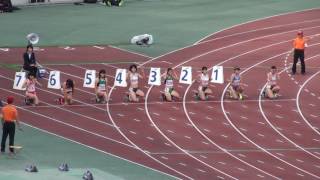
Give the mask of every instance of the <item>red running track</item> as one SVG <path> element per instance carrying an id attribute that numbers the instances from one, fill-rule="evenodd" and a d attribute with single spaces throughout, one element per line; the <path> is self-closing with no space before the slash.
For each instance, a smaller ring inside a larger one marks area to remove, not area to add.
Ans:
<path id="1" fill-rule="evenodd" d="M 162 67 L 188 65 L 199 68 L 204 65 L 211 66 L 218 64 L 225 66 L 225 76 L 229 78 L 232 66 L 241 66 L 244 81 L 247 85 L 245 93 L 248 97 L 242 102 L 228 100 L 224 98 L 224 90 L 227 84 L 219 85 L 212 85 L 214 95 L 209 102 L 200 102 L 192 100 L 193 90 L 197 89 L 196 83 L 190 86 L 176 85 L 177 89 L 183 97 L 183 102 L 175 102 L 171 103 L 159 102 L 159 92 L 164 87 L 149 87 L 142 82 L 141 87 L 147 94 L 145 103 L 122 104 L 122 99 L 125 89 L 121 88 L 112 89 L 110 93 L 112 100 L 107 107 L 93 104 L 89 99 L 93 96 L 91 90 L 79 87 L 79 93 L 75 97 L 77 101 L 75 106 L 63 108 L 56 107 L 52 99 L 58 96 L 60 92 L 44 89 L 39 92 L 41 97 L 52 97 L 43 99 L 42 107 L 36 108 L 24 107 L 23 114 L 26 118 L 25 122 L 96 148 L 147 166 L 183 179 L 309 179 L 320 179 L 319 134 L 310 125 L 318 127 L 316 110 L 307 111 L 306 104 L 316 108 L 319 103 L 313 102 L 318 87 L 315 80 L 308 81 L 309 97 L 301 100 L 301 112 L 306 115 L 313 113 L 315 120 L 310 117 L 304 118 L 297 109 L 297 94 L 301 85 L 316 72 L 319 58 L 317 52 L 320 37 L 314 35 L 307 52 L 308 75 L 291 77 L 284 71 L 281 76 L 282 97 L 277 100 L 271 101 L 259 98 L 259 90 L 265 85 L 266 73 L 271 65 L 277 65 L 280 71 L 289 66 L 291 41 L 298 29 L 304 29 L 306 36 L 319 34 L 320 9 L 301 12 L 278 16 L 241 25 L 220 32 L 208 37 L 198 44 L 173 52 L 145 62 L 143 66 L 150 67 L 158 66 Z M 79 85 L 85 68 L 93 68 L 98 70 L 102 67 L 107 68 L 109 75 L 113 75 L 116 67 L 95 64 L 78 66 L 50 66 L 50 68 L 64 71 L 63 78 L 73 77 Z M 1 77 L 1 84 L 5 84 L 0 90 L 5 95 L 13 94 L 17 95 L 22 93 L 11 90 L 11 80 Z M 13 77 L 13 72 L 1 69 L 2 76 Z"/>

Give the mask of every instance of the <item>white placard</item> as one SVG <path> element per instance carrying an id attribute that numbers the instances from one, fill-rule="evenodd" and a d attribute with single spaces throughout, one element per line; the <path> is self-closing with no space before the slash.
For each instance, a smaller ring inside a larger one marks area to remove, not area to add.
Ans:
<path id="1" fill-rule="evenodd" d="M 22 87 L 26 79 L 26 72 L 16 72 L 15 75 L 13 87 L 13 89 L 20 90 L 26 90 L 26 87 L 22 88 L 24 87 Z"/>
<path id="2" fill-rule="evenodd" d="M 46 87 L 53 89 L 61 89 L 60 75 L 60 71 L 50 71 L 48 82 L 48 86 Z"/>
<path id="3" fill-rule="evenodd" d="M 223 84 L 224 82 L 223 66 L 214 66 L 212 69 L 212 71 L 211 82 L 216 83 Z"/>
<path id="4" fill-rule="evenodd" d="M 84 78 L 83 87 L 92 88 L 96 87 L 95 86 L 96 72 L 96 70 L 86 70 Z"/>
<path id="5" fill-rule="evenodd" d="M 183 66 L 181 70 L 180 76 L 179 83 L 186 84 L 192 84 L 192 67 L 190 66 L 185 67 Z"/>
<path id="6" fill-rule="evenodd" d="M 160 86 L 161 84 L 161 72 L 160 68 L 151 68 L 150 71 L 148 82 L 149 85 L 153 85 Z"/>
<path id="7" fill-rule="evenodd" d="M 114 86 L 127 87 L 126 77 L 127 75 L 126 76 L 126 72 L 127 74 L 126 69 L 117 69 L 116 72 L 114 84 Z"/>

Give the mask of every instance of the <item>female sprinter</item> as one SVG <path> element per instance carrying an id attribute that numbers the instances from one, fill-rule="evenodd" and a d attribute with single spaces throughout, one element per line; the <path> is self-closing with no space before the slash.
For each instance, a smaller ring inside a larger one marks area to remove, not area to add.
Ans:
<path id="1" fill-rule="evenodd" d="M 200 75 L 199 73 L 198 82 L 199 82 L 198 93 L 196 95 L 197 99 L 206 100 L 208 99 L 208 95 L 212 94 L 212 90 L 208 87 L 210 79 L 207 69 L 207 67 L 202 67 L 202 71 Z"/>
<path id="2" fill-rule="evenodd" d="M 66 82 L 64 82 L 61 89 L 63 94 L 63 98 L 59 99 L 61 105 L 62 104 L 71 105 L 73 101 L 73 97 L 74 91 L 75 82 L 73 80 L 69 79 L 67 79 Z"/>
<path id="3" fill-rule="evenodd" d="M 26 105 L 38 105 L 39 103 L 39 99 L 36 93 L 36 84 L 39 84 L 37 85 L 42 86 L 37 80 L 34 73 L 29 73 L 26 80 L 25 81 L 22 87 L 25 88 L 26 88 L 26 96 L 25 101 Z"/>
<path id="4" fill-rule="evenodd" d="M 172 101 L 173 97 L 180 99 L 180 97 L 179 93 L 175 90 L 174 89 L 173 84 L 173 80 L 178 80 L 178 76 L 177 75 L 173 70 L 172 68 L 168 68 L 166 73 L 162 75 L 164 76 L 165 91 L 164 94 L 164 99 L 168 101 Z"/>
<path id="5" fill-rule="evenodd" d="M 128 78 L 130 82 L 129 89 L 129 93 L 128 97 L 129 101 L 134 102 L 138 102 L 139 100 L 138 96 L 139 97 L 144 97 L 144 93 L 140 88 L 139 90 L 138 82 L 139 78 L 143 79 L 144 73 L 142 70 L 142 75 L 138 73 L 136 65 L 132 65 L 129 67 L 129 71 L 127 75 L 127 80 Z"/>
<path id="6" fill-rule="evenodd" d="M 243 98 L 243 94 L 242 96 L 243 91 L 243 87 L 241 82 L 240 69 L 239 67 L 235 67 L 234 69 L 234 73 L 231 75 L 230 80 L 231 85 L 229 86 L 230 96 L 232 98 L 242 100 Z"/>
<path id="7" fill-rule="evenodd" d="M 278 97 L 278 94 L 280 90 L 280 86 L 277 83 L 277 82 L 280 78 L 279 73 L 278 75 L 276 66 L 272 66 L 271 69 L 271 70 L 267 75 L 267 85 L 265 91 L 266 94 L 268 98 L 273 99 Z"/>
<path id="8" fill-rule="evenodd" d="M 96 78 L 95 82 L 95 86 L 96 102 L 99 103 L 106 103 L 104 102 L 108 101 L 108 93 L 107 84 L 106 71 L 103 69 L 99 71 L 98 78 Z"/>

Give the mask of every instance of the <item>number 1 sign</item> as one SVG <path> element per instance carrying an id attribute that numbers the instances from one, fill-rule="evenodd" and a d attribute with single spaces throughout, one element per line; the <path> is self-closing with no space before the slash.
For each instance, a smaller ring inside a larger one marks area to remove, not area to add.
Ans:
<path id="1" fill-rule="evenodd" d="M 223 67 L 224 66 L 215 66 L 212 68 L 212 72 L 211 81 L 212 83 L 216 83 L 223 84 L 224 82 Z"/>

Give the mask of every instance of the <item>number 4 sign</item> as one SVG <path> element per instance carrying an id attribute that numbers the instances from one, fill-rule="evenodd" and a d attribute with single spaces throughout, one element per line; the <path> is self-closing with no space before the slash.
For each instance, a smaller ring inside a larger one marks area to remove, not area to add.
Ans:
<path id="1" fill-rule="evenodd" d="M 212 71 L 211 82 L 216 83 L 223 84 L 224 82 L 223 66 L 214 66 L 212 69 Z"/>
<path id="2" fill-rule="evenodd" d="M 16 72 L 15 75 L 13 87 L 13 89 L 22 90 L 26 90 L 26 88 L 22 88 L 24 81 L 25 83 L 26 77 L 26 72 Z"/>
<path id="3" fill-rule="evenodd" d="M 127 87 L 126 76 L 126 69 L 117 69 L 116 72 L 115 80 L 114 82 L 114 86 Z"/>
<path id="4" fill-rule="evenodd" d="M 50 71 L 48 83 L 48 88 L 55 89 L 61 89 L 60 76 L 60 71 Z"/>
<path id="5" fill-rule="evenodd" d="M 155 85 L 160 86 L 161 84 L 161 75 L 160 68 L 151 68 L 149 76 L 148 84 L 151 85 Z"/>
<path id="6" fill-rule="evenodd" d="M 186 67 L 182 67 L 180 76 L 179 83 L 186 84 L 192 84 L 192 67 L 190 66 Z"/>
<path id="7" fill-rule="evenodd" d="M 84 80 L 83 87 L 92 88 L 96 87 L 95 86 L 96 72 L 95 70 L 86 70 Z"/>

